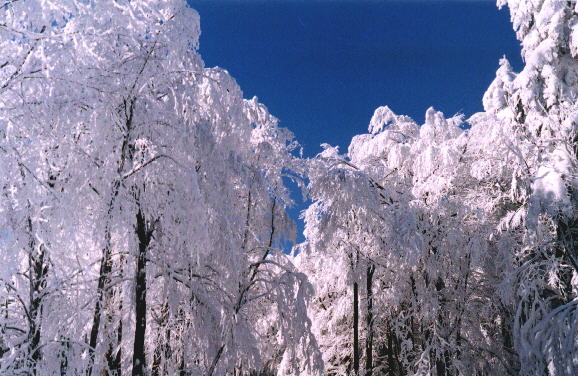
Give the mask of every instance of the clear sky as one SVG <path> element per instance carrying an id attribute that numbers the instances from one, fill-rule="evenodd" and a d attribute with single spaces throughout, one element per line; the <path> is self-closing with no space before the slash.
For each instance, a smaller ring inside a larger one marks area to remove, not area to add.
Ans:
<path id="1" fill-rule="evenodd" d="M 367 126 L 375 108 L 386 104 L 396 113 L 409 115 L 421 124 L 427 107 L 432 106 L 450 116 L 461 111 L 467 116 L 482 110 L 481 97 L 493 79 L 501 57 L 505 54 L 517 71 L 521 68 L 520 47 L 512 29 L 507 8 L 498 11 L 494 1 L 365 1 L 227 0 L 188 0 L 201 16 L 200 52 L 207 66 L 220 66 L 228 70 L 243 89 L 245 97 L 257 96 L 281 122 L 282 126 L 290 128 L 303 147 L 305 156 L 312 156 L 320 151 L 319 145 L 324 142 L 339 146 L 344 153 L 352 136 L 367 132 Z"/>

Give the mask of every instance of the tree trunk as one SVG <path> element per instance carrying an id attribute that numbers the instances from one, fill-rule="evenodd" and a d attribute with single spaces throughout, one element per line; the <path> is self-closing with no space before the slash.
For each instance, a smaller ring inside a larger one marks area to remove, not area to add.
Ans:
<path id="1" fill-rule="evenodd" d="M 30 367 L 32 376 L 37 374 L 37 364 L 42 358 L 42 353 L 39 348 L 41 333 L 42 311 L 42 302 L 46 286 L 46 276 L 48 272 L 48 264 L 46 259 L 45 248 L 41 243 L 38 247 L 33 236 L 32 225 L 32 220 L 28 216 L 28 229 L 30 237 L 29 246 L 29 283 L 29 320 L 28 343 L 28 355 L 30 358 Z"/>
<path id="2" fill-rule="evenodd" d="M 121 376 L 122 371 L 121 367 L 122 357 L 122 336 L 123 324 L 121 318 L 116 329 L 116 338 L 110 341 L 108 347 L 105 357 L 111 376 Z M 114 295 L 118 300 L 118 312 L 121 316 L 123 309 L 122 298 L 122 287 L 118 286 L 115 290 Z M 121 280 L 123 277 L 122 266 L 124 263 L 124 255 L 121 255 L 119 263 L 120 275 Z M 111 328 L 114 320 L 111 313 L 107 313 L 107 323 L 108 321 Z"/>
<path id="3" fill-rule="evenodd" d="M 187 376 L 186 372 L 185 357 L 184 350 L 183 352 L 179 366 L 179 376 Z M 184 344 L 183 346 L 183 351 L 184 349 Z"/>
<path id="4" fill-rule="evenodd" d="M 117 373 L 121 375 L 122 352 L 122 340 L 123 324 L 122 319 L 119 322 L 117 330 L 117 343 L 118 349 L 114 361 L 114 366 Z M 122 291 L 119 295 L 119 313 L 122 313 L 123 308 L 122 299 Z M 121 264 L 123 262 L 121 259 Z"/>
<path id="5" fill-rule="evenodd" d="M 161 339 L 159 338 L 154 350 L 153 357 L 153 362 L 151 372 L 151 376 L 160 376 L 160 369 L 161 359 L 162 345 L 160 341 Z"/>
<path id="6" fill-rule="evenodd" d="M 386 324 L 387 345 L 386 347 L 388 376 L 398 376 L 404 374 L 403 369 L 401 363 L 399 359 L 400 347 L 399 340 L 391 325 L 389 321 Z"/>
<path id="7" fill-rule="evenodd" d="M 394 370 L 395 370 L 394 360 L 393 345 L 393 340 L 391 330 L 388 329 L 387 332 L 388 335 L 387 340 L 387 365 L 388 375 L 390 376 L 394 376 L 395 374 Z"/>
<path id="8" fill-rule="evenodd" d="M 121 375 L 122 350 L 123 320 L 122 322 L 122 318 L 119 322 L 117 330 L 117 341 L 118 347 L 115 359 L 115 367 L 118 371 L 118 374 Z M 118 296 L 119 298 L 119 313 L 123 314 L 122 313 L 123 309 L 123 303 L 122 299 L 123 297 L 122 290 L 122 286 L 119 286 Z M 125 255 L 121 253 L 120 259 L 120 263 L 121 279 L 123 278 L 123 271 L 125 260 Z"/>
<path id="9" fill-rule="evenodd" d="M 112 270 L 111 243 L 111 223 L 116 201 L 120 191 L 124 169 L 127 160 L 132 159 L 130 155 L 129 146 L 133 121 L 135 98 L 123 101 L 123 106 L 126 115 L 124 132 L 120 156 L 117 169 L 118 178 L 113 181 L 110 199 L 107 209 L 105 230 L 104 231 L 104 241 L 103 254 L 101 260 L 97 290 L 97 298 L 94 311 L 88 351 L 89 355 L 87 371 L 87 375 L 91 376 L 94 362 L 94 353 L 98 340 L 101 317 L 103 311 L 111 294 L 108 288 L 110 281 L 110 275 Z"/>
<path id="10" fill-rule="evenodd" d="M 358 307 L 359 309 L 358 298 L 358 285 L 357 281 L 353 283 L 353 373 L 355 376 L 359 375 L 359 314 Z"/>
<path id="11" fill-rule="evenodd" d="M 0 362 L 2 357 L 3 357 L 5 353 L 9 352 L 10 349 L 6 345 L 4 337 L 6 333 L 6 329 L 5 324 L 1 325 L 0 326 Z M 5 322 L 8 322 L 8 309 L 9 301 L 8 296 L 6 296 L 4 304 L 4 318 Z"/>
<path id="12" fill-rule="evenodd" d="M 438 326 L 439 330 L 443 330 L 445 325 L 444 323 L 445 319 L 442 312 L 445 312 L 446 306 L 446 300 L 444 295 L 445 283 L 439 275 L 435 283 L 436 294 L 437 294 L 440 304 L 440 313 L 438 314 L 437 321 L 436 325 Z M 437 376 L 447 376 L 451 367 L 451 361 L 449 353 L 448 348 L 444 349 L 443 354 L 435 354 L 436 359 L 435 361 L 435 365 Z"/>
<path id="13" fill-rule="evenodd" d="M 153 229 L 147 225 L 145 218 L 139 206 L 139 210 L 136 216 L 137 225 L 136 226 L 136 231 L 138 238 L 139 248 L 137 258 L 135 309 L 136 313 L 132 373 L 133 376 L 144 376 L 146 367 L 145 349 L 144 345 L 146 329 L 146 314 L 147 310 L 146 303 L 146 257 L 146 253 L 152 237 Z"/>
<path id="14" fill-rule="evenodd" d="M 366 273 L 367 304 L 366 327 L 367 325 L 366 345 L 365 352 L 366 356 L 365 361 L 365 376 L 373 376 L 373 339 L 374 335 L 373 324 L 373 297 L 372 288 L 373 276 L 375 269 L 375 265 L 370 262 L 367 268 Z"/>
<path id="15" fill-rule="evenodd" d="M 60 345 L 61 347 L 59 356 L 60 364 L 60 375 L 62 376 L 66 376 L 68 373 L 68 360 L 70 349 L 70 343 L 68 338 L 63 336 L 61 336 L 60 341 Z"/>
<path id="16" fill-rule="evenodd" d="M 112 266 L 112 262 L 110 258 L 110 251 L 105 248 L 101 262 L 101 263 L 97 288 L 97 298 L 93 315 L 92 326 L 90 334 L 89 347 L 89 362 L 86 375 L 91 376 L 92 372 L 92 368 L 94 361 L 94 351 L 96 347 L 98 339 L 104 296 L 105 285 L 109 285 L 109 277 Z"/>
<path id="17" fill-rule="evenodd" d="M 393 335 L 392 331 L 389 327 L 389 322 L 387 332 L 388 336 L 387 341 L 387 358 L 388 368 L 387 366 L 389 376 L 392 376 L 396 375 L 395 370 L 394 346 L 393 341 Z"/>

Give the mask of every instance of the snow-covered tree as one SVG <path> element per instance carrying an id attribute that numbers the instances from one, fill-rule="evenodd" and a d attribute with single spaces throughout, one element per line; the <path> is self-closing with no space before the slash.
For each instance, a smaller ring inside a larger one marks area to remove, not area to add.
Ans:
<path id="1" fill-rule="evenodd" d="M 296 141 L 255 97 L 248 101 L 227 70 L 205 67 L 198 51 L 199 17 L 183 0 L 143 1 L 8 0 L 0 3 L 0 260 L 0 373 L 13 375 L 76 374 L 99 375 L 299 375 L 574 375 L 578 367 L 578 218 L 578 110 L 578 6 L 576 1 L 536 0 L 498 0 L 499 7 L 508 4 L 526 65 L 516 74 L 505 57 L 483 99 L 484 111 L 465 120 L 461 114 L 448 118 L 430 107 L 422 125 L 383 106 L 374 111 L 367 134 L 354 136 L 346 154 L 328 145 L 310 161 L 295 157 Z M 290 257 L 277 248 L 293 238 L 294 226 L 285 209 L 292 203 L 286 179 L 304 184 L 313 204 L 304 212 L 306 242 Z"/>
<path id="2" fill-rule="evenodd" d="M 577 66 L 575 50 L 576 2 L 543 1 L 529 2 L 509 1 L 514 26 L 522 43 L 526 66 L 520 74 L 514 73 L 505 58 L 483 100 L 486 112 L 474 115 L 467 121 L 472 128 L 463 132 L 460 117 L 448 119 L 429 109 L 423 126 L 417 127 L 410 118 L 397 116 L 384 106 L 375 111 L 368 134 L 354 137 L 347 155 L 341 157 L 330 147 L 313 161 L 310 174 L 313 205 L 307 210 L 307 242 L 299 263 L 310 275 L 317 292 L 311 313 L 328 371 L 336 373 L 357 372 L 358 367 L 349 365 L 356 346 L 348 328 L 355 313 L 343 301 L 352 298 L 340 281 L 354 269 L 339 259 L 357 249 L 376 265 L 377 292 L 373 292 L 372 306 L 377 313 L 371 326 L 364 328 L 366 338 L 376 338 L 375 369 L 394 374 L 553 374 L 574 374 L 577 366 L 576 317 L 576 72 Z M 326 326 L 327 316 L 340 323 L 338 340 Z M 330 263 L 341 271 L 336 274 L 324 273 Z M 364 213 L 358 224 L 350 213 Z M 390 210 L 402 204 L 401 217 Z M 325 258 L 313 263 L 315 257 Z"/>
<path id="3" fill-rule="evenodd" d="M 481 279 L 471 276 L 485 259 L 486 241 L 492 228 L 479 219 L 479 212 L 484 202 L 469 191 L 474 183 L 468 175 L 467 134 L 460 127 L 462 121 L 460 116 L 448 119 L 431 108 L 427 111 L 425 124 L 419 127 L 408 117 L 395 115 L 387 106 L 376 110 L 367 135 L 356 136 L 352 141 L 346 159 L 333 157 L 333 165 L 327 170 L 345 177 L 336 184 L 320 183 L 320 187 L 334 193 L 320 198 L 307 212 L 308 246 L 317 245 L 317 250 L 305 252 L 307 258 L 314 258 L 322 250 L 344 249 L 329 243 L 336 233 L 359 234 L 347 245 L 358 250 L 375 271 L 368 268 L 364 274 L 366 299 L 365 343 L 376 342 L 365 348 L 365 374 L 384 372 L 419 374 L 430 372 L 446 375 L 465 371 L 473 362 L 481 370 L 488 366 L 474 357 L 483 341 L 482 326 L 489 323 L 479 320 L 477 299 L 492 301 L 492 296 L 476 296 L 475 283 Z M 318 274 L 312 271 L 312 282 L 321 290 L 314 301 L 312 316 L 314 327 L 324 326 L 325 316 L 348 319 L 352 312 L 343 310 L 343 299 L 330 299 L 345 293 L 326 291 L 336 283 L 326 280 L 336 277 L 327 273 Z M 332 339 L 333 331 L 317 329 L 321 348 L 326 347 L 325 360 L 341 368 L 351 355 L 346 346 L 350 341 Z M 356 209 L 369 217 L 352 226 L 349 218 L 328 211 L 342 207 L 345 212 Z M 344 188 L 348 173 L 355 172 L 360 185 L 351 185 Z M 337 257 L 332 255 L 319 262 L 321 270 L 328 270 L 327 263 Z M 316 263 L 300 262 L 308 270 Z M 376 198 L 372 201 L 364 200 L 372 195 Z M 319 158 L 324 161 L 328 156 L 321 154 Z M 344 276 L 348 271 L 338 268 Z M 310 176 L 313 185 L 317 181 Z"/>
<path id="4" fill-rule="evenodd" d="M 268 350 L 260 337 L 255 315 L 265 316 L 261 303 L 274 307 L 280 334 L 269 345 L 305 349 L 298 354 L 315 357 L 315 343 L 309 339 L 305 303 L 310 294 L 308 282 L 275 247 L 295 230 L 285 210 L 292 202 L 282 176 L 299 179 L 300 168 L 293 158 L 293 134 L 282 128 L 257 99 L 247 100 L 226 70 L 205 67 L 198 53 L 199 16 L 182 1 L 37 2 L 30 0 L 1 4 L 2 55 L 14 57 L 1 65 L 2 83 L 0 118 L 2 182 L 2 237 L 0 251 L 8 266 L 2 268 L 2 372 L 29 374 L 40 368 L 43 373 L 96 374 L 231 374 L 256 370 L 267 360 Z M 292 363 L 296 353 L 285 361 Z"/>
<path id="5" fill-rule="evenodd" d="M 577 189 L 578 125 L 576 114 L 578 87 L 578 18 L 576 1 L 538 1 L 534 2 L 512 1 L 498 1 L 499 6 L 507 4 L 518 39 L 522 42 L 522 54 L 526 64 L 520 73 L 513 72 L 507 61 L 503 60 L 495 81 L 484 95 L 484 107 L 488 115 L 500 120 L 488 122 L 478 118 L 479 127 L 491 127 L 504 135 L 496 142 L 507 146 L 515 164 L 502 181 L 504 188 L 511 190 L 508 199 L 510 207 L 505 212 L 501 223 L 504 230 L 502 238 L 509 239 L 500 245 L 511 254 L 513 273 L 505 278 L 508 282 L 513 282 L 515 311 L 514 320 L 514 347 L 519 358 L 520 373 L 525 374 L 571 374 L 576 372 L 578 343 L 571 333 L 576 331 L 578 265 L 576 249 L 578 206 Z"/>

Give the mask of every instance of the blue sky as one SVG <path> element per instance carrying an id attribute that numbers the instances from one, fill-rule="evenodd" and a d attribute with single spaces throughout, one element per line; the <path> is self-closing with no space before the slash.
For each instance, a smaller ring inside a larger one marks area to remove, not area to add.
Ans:
<path id="1" fill-rule="evenodd" d="M 397 113 L 409 115 L 421 124 L 427 107 L 432 106 L 450 116 L 461 111 L 467 116 L 482 110 L 481 97 L 494 77 L 500 58 L 505 54 L 517 71 L 521 68 L 520 47 L 512 29 L 507 8 L 498 11 L 494 1 L 325 1 L 188 0 L 201 15 L 200 51 L 207 66 L 220 66 L 228 70 L 241 86 L 246 97 L 257 96 L 281 122 L 282 126 L 290 128 L 303 147 L 305 156 L 313 156 L 320 151 L 319 145 L 324 142 L 339 146 L 344 153 L 352 136 L 367 132 L 367 125 L 375 108 L 386 104 Z"/>
<path id="2" fill-rule="evenodd" d="M 304 148 L 305 155 L 312 156 L 319 152 L 319 145 L 324 142 L 340 146 L 345 151 L 352 136 L 365 132 L 374 108 L 388 104 L 396 113 L 409 115 L 422 122 L 427 108 L 431 105 L 449 115 L 462 112 L 468 115 L 482 110 L 481 97 L 493 78 L 501 56 L 506 55 L 517 69 L 521 66 L 520 49 L 511 27 L 508 9 L 498 10 L 494 1 L 473 2 L 469 1 L 321 1 L 189 0 L 201 17 L 201 53 L 207 65 L 225 67 L 236 79 L 247 97 L 257 96 L 281 121 L 282 125 L 291 129 Z"/>

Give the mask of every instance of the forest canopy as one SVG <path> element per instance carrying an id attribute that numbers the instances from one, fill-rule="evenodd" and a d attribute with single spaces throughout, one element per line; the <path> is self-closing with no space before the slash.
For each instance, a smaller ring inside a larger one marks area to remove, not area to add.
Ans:
<path id="1" fill-rule="evenodd" d="M 206 67 L 199 53 L 200 17 L 184 0 L 0 0 L 0 375 L 141 375 L 266 376 L 270 375 L 439 376 L 476 375 L 578 375 L 578 3 L 574 0 L 498 0 L 498 7 L 508 7 L 525 64 L 519 73 L 503 57 L 494 79 L 482 98 L 484 111 L 467 118 L 460 114 L 449 118 L 433 108 L 427 109 L 423 125 L 385 105 L 376 109 L 365 134 L 354 136 L 346 153 L 327 143 L 315 158 L 303 158 L 296 139 L 257 98 L 246 99 L 234 78 L 225 69 Z M 305 239 L 286 254 L 284 245 L 295 240 L 296 226 L 288 211 L 297 192 L 312 201 L 303 213 Z"/>

